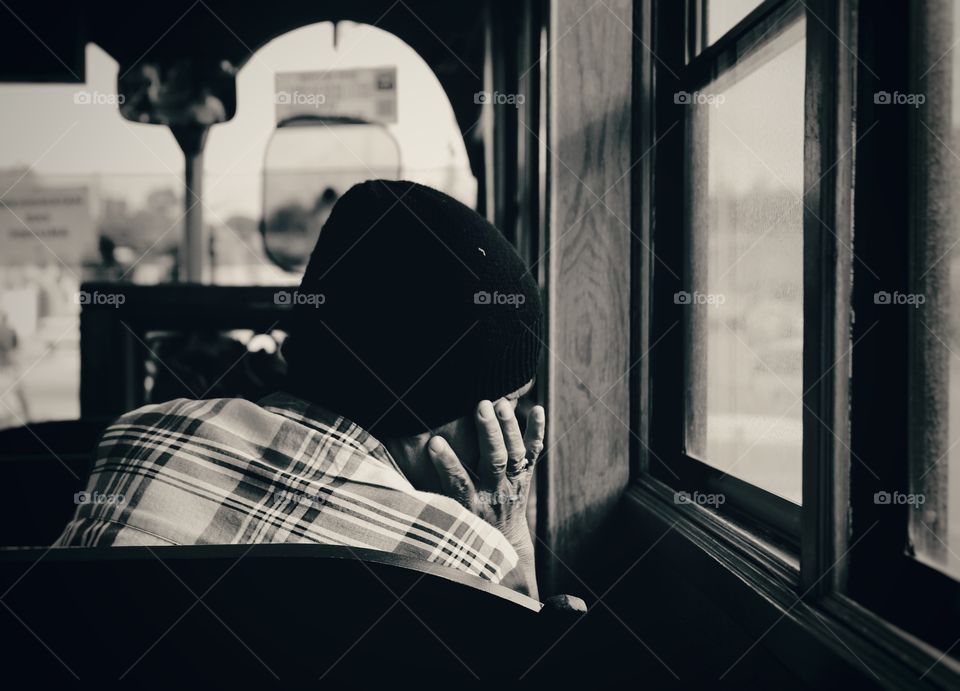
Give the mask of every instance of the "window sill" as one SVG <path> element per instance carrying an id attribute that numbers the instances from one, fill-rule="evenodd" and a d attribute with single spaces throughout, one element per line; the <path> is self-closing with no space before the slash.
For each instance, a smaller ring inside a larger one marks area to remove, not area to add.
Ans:
<path id="1" fill-rule="evenodd" d="M 744 577 L 763 580 L 768 583 L 772 579 L 792 594 L 798 588 L 800 575 L 799 555 L 788 547 L 750 530 L 743 525 L 719 513 L 693 503 L 675 503 L 675 490 L 664 483 L 649 476 L 644 476 L 627 491 L 627 499 L 642 503 L 648 510 L 653 509 L 668 523 L 676 522 L 675 529 L 715 558 L 729 564 L 736 564 Z"/>
<path id="2" fill-rule="evenodd" d="M 830 594 L 814 600 L 799 590 L 799 557 L 761 538 L 722 516 L 694 504 L 674 504 L 674 490 L 657 480 L 644 476 L 625 493 L 624 508 L 630 528 L 640 524 L 648 527 L 650 534 L 662 540 L 662 548 L 671 554 L 663 562 L 674 560 L 685 569 L 682 576 L 713 599 L 789 668 L 812 684 L 831 682 L 837 674 L 857 676 L 866 683 L 902 688 L 957 688 L 960 681 L 960 663 L 878 617 L 840 594 Z M 777 626 L 791 629 L 791 636 L 766 636 Z M 809 665 L 814 658 L 822 661 L 816 666 Z M 816 655 L 827 655 L 827 663 Z"/>

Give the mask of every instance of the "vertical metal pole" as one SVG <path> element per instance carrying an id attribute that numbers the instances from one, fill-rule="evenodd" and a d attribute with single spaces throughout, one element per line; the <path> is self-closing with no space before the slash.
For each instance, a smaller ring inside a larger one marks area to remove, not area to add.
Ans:
<path id="1" fill-rule="evenodd" d="M 185 162 L 184 206 L 184 231 L 182 239 L 179 259 L 180 281 L 202 283 L 204 278 L 204 259 L 207 248 L 203 221 L 202 202 L 203 148 L 208 128 L 202 125 L 187 125 L 170 127 L 184 154 Z"/>
<path id="2" fill-rule="evenodd" d="M 183 279 L 188 282 L 202 282 L 205 249 L 202 207 L 200 202 L 202 198 L 202 152 L 190 153 L 185 152 L 185 204 L 184 233 L 181 248 L 181 264 L 184 269 Z"/>

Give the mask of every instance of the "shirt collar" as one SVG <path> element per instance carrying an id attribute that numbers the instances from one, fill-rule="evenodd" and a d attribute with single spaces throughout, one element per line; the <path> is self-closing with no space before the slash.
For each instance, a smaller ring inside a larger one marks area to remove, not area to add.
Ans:
<path id="1" fill-rule="evenodd" d="M 326 408 L 280 390 L 267 396 L 256 402 L 259 406 L 325 434 L 331 434 L 361 452 L 365 453 L 390 466 L 403 476 L 399 467 L 383 443 L 358 424 Z"/>

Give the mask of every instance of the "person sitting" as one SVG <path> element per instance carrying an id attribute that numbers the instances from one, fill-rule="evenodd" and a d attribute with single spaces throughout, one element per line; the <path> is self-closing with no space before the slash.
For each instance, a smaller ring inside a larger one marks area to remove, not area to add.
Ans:
<path id="1" fill-rule="evenodd" d="M 355 185 L 338 200 L 322 230 L 297 291 L 277 293 L 277 300 L 291 305 L 282 352 L 288 366 L 286 388 L 254 403 L 243 399 L 177 400 L 145 406 L 122 416 L 102 434 L 86 495 L 56 544 L 60 546 L 172 545 L 288 542 L 328 544 L 393 552 L 451 567 L 537 597 L 533 547 L 525 512 L 534 464 L 543 447 L 545 412 L 539 405 L 529 410 L 524 436 L 516 414 L 518 399 L 532 387 L 542 344 L 543 318 L 538 288 L 518 254 L 500 232 L 476 212 L 439 191 L 412 182 L 375 180 Z"/>

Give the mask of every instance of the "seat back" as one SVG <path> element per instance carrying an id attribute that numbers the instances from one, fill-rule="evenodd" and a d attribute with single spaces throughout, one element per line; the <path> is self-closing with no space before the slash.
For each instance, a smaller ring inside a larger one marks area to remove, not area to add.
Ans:
<path id="1" fill-rule="evenodd" d="M 108 684 L 119 679 L 138 686 L 159 686 L 189 679 L 190 683 L 239 681 L 245 689 L 273 681 L 332 682 L 336 687 L 406 679 L 445 686 L 484 679 L 517 679 L 546 647 L 538 642 L 557 638 L 575 614 L 543 611 L 537 602 L 502 587 L 456 571 L 417 560 L 355 548 L 312 545 L 235 545 L 179 547 L 64 548 L 0 553 L 0 589 L 13 616 L 0 617 L 0 637 L 4 641 L 6 674 L 35 683 L 40 679 L 58 683 Z"/>
<path id="2" fill-rule="evenodd" d="M 108 419 L 85 419 L 67 421 L 45 422 L 0 431 L 0 476 L 4 489 L 4 499 L 0 504 L 0 546 L 48 546 L 58 537 L 76 508 L 75 495 L 85 487 L 92 464 L 93 450 L 101 434 L 109 423 Z"/>
<path id="3" fill-rule="evenodd" d="M 8 616 L 0 616 L 0 640 L 4 640 L 5 679 L 86 687 L 123 680 L 140 686 L 169 688 L 171 683 L 240 682 L 246 687 L 276 680 L 315 683 L 322 680 L 348 686 L 404 680 L 434 685 L 517 678 L 581 615 L 562 601 L 546 607 L 515 592 L 461 572 L 393 554 L 341 546 L 278 544 L 164 547 L 49 548 L 75 511 L 74 495 L 85 487 L 95 445 L 107 420 L 41 424 L 0 432 L 0 475 L 7 491 L 0 505 L 0 591 Z"/>

